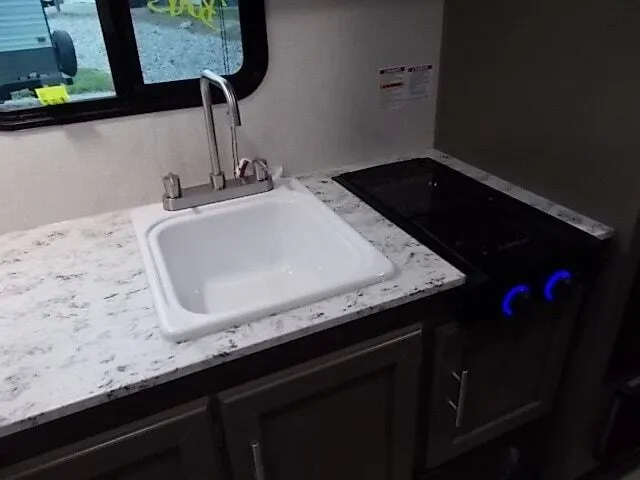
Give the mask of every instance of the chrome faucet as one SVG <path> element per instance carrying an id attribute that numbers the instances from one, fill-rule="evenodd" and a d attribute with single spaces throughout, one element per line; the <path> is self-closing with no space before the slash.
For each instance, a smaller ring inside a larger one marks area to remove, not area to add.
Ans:
<path id="1" fill-rule="evenodd" d="M 224 174 L 221 170 L 219 155 L 216 136 L 211 97 L 211 85 L 217 85 L 222 91 L 225 97 L 227 103 L 229 115 L 232 147 L 233 167 L 235 172 L 238 166 L 238 159 L 236 127 L 241 126 L 240 114 L 236 96 L 232 86 L 226 79 L 208 70 L 204 70 L 201 75 L 200 80 L 200 89 L 204 109 L 205 125 L 207 136 L 211 167 L 211 179 L 212 187 L 217 190 L 223 189 L 225 185 L 225 181 Z"/>
<path id="2" fill-rule="evenodd" d="M 241 119 L 236 95 L 232 85 L 225 78 L 207 70 L 201 72 L 200 83 L 211 168 L 210 183 L 182 189 L 178 175 L 170 173 L 163 178 L 165 190 L 163 197 L 163 205 L 166 210 L 179 210 L 269 191 L 273 188 L 273 183 L 266 160 L 253 160 L 254 174 L 237 178 L 235 174 L 239 169 L 236 127 L 241 126 Z M 234 174 L 234 178 L 227 180 L 221 167 L 216 135 L 211 98 L 211 85 L 217 85 L 222 91 L 226 100 L 230 122 L 231 146 Z"/>

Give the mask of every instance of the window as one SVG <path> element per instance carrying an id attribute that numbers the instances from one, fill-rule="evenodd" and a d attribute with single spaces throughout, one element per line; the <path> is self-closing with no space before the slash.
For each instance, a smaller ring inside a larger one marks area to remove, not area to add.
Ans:
<path id="1" fill-rule="evenodd" d="M 206 68 L 225 76 L 231 81 L 241 99 L 256 90 L 266 73 L 267 54 L 264 0 L 0 0 L 0 129 L 8 130 L 197 106 L 201 103 L 198 81 L 199 73 Z M 214 103 L 224 99 L 220 92 L 214 92 Z"/>

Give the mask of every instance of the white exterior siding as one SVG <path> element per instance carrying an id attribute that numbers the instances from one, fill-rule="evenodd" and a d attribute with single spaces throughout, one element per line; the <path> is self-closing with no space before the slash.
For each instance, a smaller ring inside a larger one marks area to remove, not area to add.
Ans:
<path id="1" fill-rule="evenodd" d="M 0 52 L 15 51 L 47 47 L 51 47 L 51 41 L 45 15 L 40 0 L 0 0 Z"/>

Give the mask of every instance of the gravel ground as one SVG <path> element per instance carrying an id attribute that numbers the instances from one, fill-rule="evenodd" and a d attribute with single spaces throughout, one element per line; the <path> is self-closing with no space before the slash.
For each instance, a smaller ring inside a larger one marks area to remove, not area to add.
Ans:
<path id="1" fill-rule="evenodd" d="M 145 82 L 150 83 L 192 78 L 196 78 L 203 69 L 207 68 L 219 73 L 232 73 L 238 70 L 242 63 L 242 48 L 240 40 L 227 40 L 227 48 L 229 63 L 229 72 L 225 72 L 223 57 L 223 43 L 219 36 L 212 33 L 193 32 L 188 28 L 181 28 L 174 25 L 157 25 L 149 22 L 137 21 L 134 25 Z M 91 15 L 78 15 L 52 15 L 49 21 L 51 28 L 67 30 L 74 40 L 78 58 L 78 63 L 81 68 L 97 68 L 106 72 L 110 71 L 103 40 L 99 34 L 101 30 L 97 16 Z"/>
<path id="2" fill-rule="evenodd" d="M 223 55 L 225 51 L 225 46 L 220 37 L 212 33 L 191 32 L 188 28 L 178 28 L 151 24 L 144 22 L 138 22 L 134 25 L 145 82 L 150 83 L 193 78 L 197 78 L 202 70 L 207 68 L 217 73 L 229 74 L 238 71 L 242 63 L 242 50 L 241 41 L 235 40 L 227 40 L 226 47 L 229 69 L 225 70 Z"/>

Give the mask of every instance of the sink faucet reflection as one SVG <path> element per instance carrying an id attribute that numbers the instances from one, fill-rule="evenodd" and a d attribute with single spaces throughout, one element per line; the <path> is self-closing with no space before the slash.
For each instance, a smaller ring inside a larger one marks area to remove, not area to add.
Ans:
<path id="1" fill-rule="evenodd" d="M 232 86 L 228 80 L 208 70 L 203 70 L 200 79 L 200 87 L 203 104 L 211 168 L 210 183 L 182 189 L 178 175 L 170 173 L 163 178 L 165 190 L 163 197 L 163 205 L 166 210 L 179 210 L 269 191 L 273 188 L 273 182 L 265 160 L 257 160 L 253 162 L 254 174 L 238 178 L 226 179 L 220 163 L 220 157 L 217 142 L 211 97 L 211 89 L 212 85 L 218 86 L 224 95 L 229 113 L 231 146 L 234 174 L 238 171 L 238 153 L 236 127 L 241 126 L 241 119 L 236 95 Z"/>

